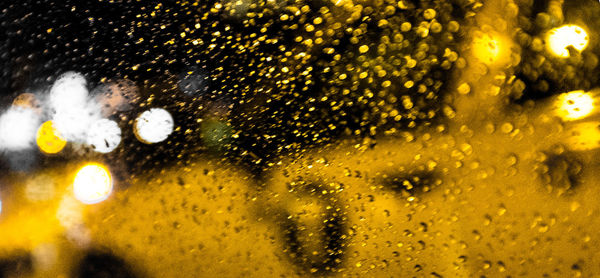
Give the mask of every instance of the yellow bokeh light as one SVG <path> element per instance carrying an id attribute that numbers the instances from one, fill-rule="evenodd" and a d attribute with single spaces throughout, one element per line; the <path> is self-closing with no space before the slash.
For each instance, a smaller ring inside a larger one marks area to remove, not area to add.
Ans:
<path id="1" fill-rule="evenodd" d="M 575 120 L 583 118 L 589 115 L 594 109 L 594 99 L 590 94 L 580 90 L 574 91 L 564 94 L 560 95 L 558 99 L 558 113 L 560 117 L 566 120 Z"/>
<path id="2" fill-rule="evenodd" d="M 36 142 L 38 146 L 41 151 L 47 154 L 55 154 L 63 150 L 67 142 L 61 137 L 59 133 L 54 127 L 52 121 L 47 121 L 40 126 L 37 132 L 36 138 Z"/>
<path id="3" fill-rule="evenodd" d="M 554 54 L 560 57 L 565 58 L 570 56 L 568 48 L 571 47 L 580 52 L 584 50 L 587 46 L 589 42 L 589 38 L 587 32 L 582 28 L 576 25 L 565 25 L 553 29 L 548 32 L 547 39 L 547 45 L 549 50 Z"/>
<path id="4" fill-rule="evenodd" d="M 501 45 L 500 41 L 496 38 L 488 34 L 483 34 L 476 37 L 473 42 L 473 55 L 479 60 L 484 63 L 489 65 L 495 63 L 498 59 L 500 55 Z"/>
<path id="5" fill-rule="evenodd" d="M 84 166 L 78 171 L 74 179 L 73 188 L 75 196 L 78 200 L 86 204 L 94 204 L 106 200 L 112 191 L 113 183 L 111 175 L 105 166 L 96 163 L 92 163 Z"/>
<path id="6" fill-rule="evenodd" d="M 584 122 L 578 123 L 571 126 L 567 129 L 566 136 L 563 140 L 566 146 L 568 146 L 569 150 L 578 151 L 585 151 L 597 149 L 600 145 L 600 122 L 596 121 L 592 121 L 590 122 L 586 121 Z"/>

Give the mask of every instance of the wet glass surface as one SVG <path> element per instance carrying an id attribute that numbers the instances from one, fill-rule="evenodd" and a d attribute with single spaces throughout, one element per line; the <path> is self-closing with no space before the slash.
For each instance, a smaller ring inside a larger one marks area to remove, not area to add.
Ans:
<path id="1" fill-rule="evenodd" d="M 600 136 L 598 58 L 600 39 L 600 3 L 595 0 L 422 0 L 293 0 L 157 1 L 111 0 L 28 0 L 0 2 L 0 221 L 0 277 L 600 277 L 600 237 L 600 185 L 598 181 Z"/>

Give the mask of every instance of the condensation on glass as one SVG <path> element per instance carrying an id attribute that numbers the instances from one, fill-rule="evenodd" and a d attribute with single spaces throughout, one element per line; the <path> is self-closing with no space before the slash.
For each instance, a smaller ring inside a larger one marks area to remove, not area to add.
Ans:
<path id="1" fill-rule="evenodd" d="M 599 79 L 600 5 L 597 0 L 297 0 L 149 1 L 127 0 L 25 0 L 0 3 L 0 231 L 0 277 L 600 277 L 598 225 L 600 217 L 599 153 L 600 147 Z"/>

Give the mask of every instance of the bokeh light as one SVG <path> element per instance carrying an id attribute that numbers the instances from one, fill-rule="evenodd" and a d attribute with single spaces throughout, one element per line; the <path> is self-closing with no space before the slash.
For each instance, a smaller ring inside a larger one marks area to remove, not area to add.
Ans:
<path id="1" fill-rule="evenodd" d="M 39 125 L 40 119 L 39 115 L 32 109 L 20 107 L 10 107 L 4 114 L 0 116 L 0 149 L 5 149 L 15 151 L 27 149 L 33 146 L 33 142 L 35 138 L 36 131 Z"/>
<path id="2" fill-rule="evenodd" d="M 484 63 L 489 65 L 495 63 L 498 59 L 500 55 L 501 47 L 500 40 L 488 34 L 481 34 L 473 40 L 473 55 L 479 60 Z"/>
<path id="3" fill-rule="evenodd" d="M 54 110 L 54 111 L 69 110 L 75 107 L 83 105 L 86 103 L 88 95 L 87 84 L 85 77 L 79 73 L 71 72 L 67 72 L 59 77 L 52 86 L 50 91 L 49 100 L 50 108 Z"/>
<path id="4" fill-rule="evenodd" d="M 576 151 L 587 151 L 597 149 L 600 145 L 600 122 L 596 121 L 582 121 L 569 126 L 565 133 L 567 136 L 564 140 L 565 145 L 571 150 Z"/>
<path id="5" fill-rule="evenodd" d="M 37 112 L 41 112 L 41 105 L 39 101 L 35 95 L 31 93 L 22 93 L 15 98 L 12 105 L 14 106 L 33 109 Z"/>
<path id="6" fill-rule="evenodd" d="M 28 200 L 33 201 L 44 201 L 51 200 L 55 195 L 55 186 L 56 184 L 54 179 L 51 175 L 45 174 L 40 174 L 26 181 L 25 186 L 25 195 Z"/>
<path id="7" fill-rule="evenodd" d="M 83 214 L 84 208 L 84 204 L 90 204 L 90 203 L 82 201 L 75 196 L 75 198 L 69 194 L 64 194 L 60 202 L 56 211 L 56 218 L 64 229 L 64 235 L 67 240 L 76 245 L 84 248 L 88 246 L 90 242 L 89 232 L 84 222 L 84 218 Z"/>
<path id="8" fill-rule="evenodd" d="M 37 132 L 36 141 L 38 147 L 43 153 L 50 154 L 54 154 L 58 153 L 63 150 L 66 145 L 66 141 L 54 127 L 52 121 L 45 121 L 39 128 Z"/>
<path id="9" fill-rule="evenodd" d="M 91 163 L 82 167 L 76 174 L 73 185 L 74 194 L 77 199 L 83 203 L 88 204 L 93 204 L 101 202 L 107 199 L 112 192 L 113 184 L 112 178 L 107 168 L 101 164 Z"/>
<path id="10" fill-rule="evenodd" d="M 116 122 L 111 120 L 105 119 L 100 119 L 91 125 L 88 132 L 87 143 L 89 145 L 96 151 L 102 153 L 108 153 L 112 151 L 117 148 L 121 141 L 121 130 Z"/>
<path id="11" fill-rule="evenodd" d="M 133 104 L 137 103 L 140 99 L 137 86 L 133 81 L 128 80 L 120 80 L 106 84 L 99 85 L 91 93 L 94 97 L 94 99 L 100 107 L 101 111 L 103 117 L 109 117 L 117 113 L 122 112 L 129 111 L 133 108 Z"/>
<path id="12" fill-rule="evenodd" d="M 565 25 L 553 29 L 548 32 L 547 41 L 547 45 L 550 51 L 557 56 L 565 58 L 570 56 L 568 48 L 572 46 L 576 50 L 580 52 L 584 50 L 587 46 L 589 42 L 589 38 L 587 32 L 582 28 L 576 25 Z"/>
<path id="13" fill-rule="evenodd" d="M 209 120 L 204 122 L 201 126 L 201 137 L 204 144 L 208 147 L 212 149 L 218 149 L 224 147 L 228 142 L 229 144 L 232 134 L 232 128 L 224 122 L 216 120 Z"/>
<path id="14" fill-rule="evenodd" d="M 593 107 L 598 94 L 590 89 L 600 87 L 593 15 L 600 12 L 600 5 L 581 1 L 473 1 L 469 0 L 325 1 L 57 1 L 7 1 L 0 24 L 6 32 L 0 60 L 4 66 L 0 115 L 9 107 L 13 97 L 25 92 L 12 105 L 35 110 L 41 123 L 50 120 L 44 137 L 35 134 L 28 150 L 0 151 L 0 181 L 10 183 L 0 191 L 8 210 L 0 218 L 1 276 L 64 277 L 124 276 L 279 277 L 393 276 L 472 277 L 545 276 L 588 277 L 600 272 L 599 212 L 596 149 L 600 144 L 600 120 Z M 556 58 L 545 41 L 549 30 L 571 20 L 589 33 L 589 48 L 580 55 L 572 40 L 557 48 L 573 58 Z M 568 94 L 558 103 L 554 96 L 580 89 L 582 95 Z M 28 267 L 14 276 L 7 268 Z M 45 111 L 37 111 L 33 97 L 37 97 Z M 54 149 L 45 151 L 39 139 Z M 14 239 L 25 242 L 16 249 Z"/>
<path id="15" fill-rule="evenodd" d="M 209 81 L 209 76 L 202 71 L 196 68 L 191 68 L 179 74 L 178 86 L 181 91 L 187 95 L 192 96 L 196 96 L 200 95 L 204 93 L 208 90 Z"/>
<path id="16" fill-rule="evenodd" d="M 174 122 L 170 113 L 164 109 L 160 108 L 153 108 L 144 112 L 135 120 L 134 131 L 137 138 L 142 142 L 148 144 L 157 143 L 165 140 L 173 132 Z"/>
<path id="17" fill-rule="evenodd" d="M 575 120 L 583 118 L 589 115 L 594 109 L 594 100 L 591 94 L 585 92 L 580 90 L 563 94 L 558 97 L 558 112 L 559 116 L 565 120 Z"/>
<path id="18" fill-rule="evenodd" d="M 32 250 L 32 254 L 34 266 L 38 269 L 44 270 L 48 270 L 56 264 L 59 257 L 59 254 L 56 245 L 52 243 L 42 243 L 37 246 Z"/>
<path id="19" fill-rule="evenodd" d="M 50 91 L 49 101 L 49 105 L 53 114 L 53 125 L 67 141 L 85 142 L 86 138 L 86 132 L 91 124 L 100 118 L 100 106 L 93 100 L 89 99 L 87 87 L 87 83 L 83 75 L 73 72 L 69 72 L 62 75 L 53 85 Z"/>

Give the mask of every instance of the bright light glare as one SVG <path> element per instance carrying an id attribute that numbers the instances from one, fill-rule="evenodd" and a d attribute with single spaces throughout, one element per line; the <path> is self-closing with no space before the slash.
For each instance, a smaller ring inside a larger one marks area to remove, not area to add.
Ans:
<path id="1" fill-rule="evenodd" d="M 73 187 L 74 193 L 76 198 L 83 203 L 88 204 L 94 204 L 106 200 L 112 191 L 113 183 L 110 173 L 103 165 L 93 163 L 83 166 L 78 172 L 74 180 Z"/>
<path id="2" fill-rule="evenodd" d="M 93 123 L 89 128 L 87 139 L 87 144 L 91 146 L 96 151 L 102 153 L 108 153 L 112 151 L 117 148 L 121 141 L 121 130 L 116 122 L 111 120 L 106 119 L 102 119 Z"/>
<path id="3" fill-rule="evenodd" d="M 559 96 L 558 101 L 559 110 L 558 113 L 563 119 L 568 120 L 573 120 L 580 119 L 590 114 L 594 109 L 594 99 L 590 94 L 580 90 L 578 91 L 573 91 Z"/>
<path id="4" fill-rule="evenodd" d="M 35 138 L 36 131 L 40 121 L 39 115 L 32 110 L 32 109 L 20 107 L 10 107 L 4 114 L 0 116 L 0 149 L 7 149 L 13 151 L 15 151 L 27 149 L 33 146 L 33 142 Z"/>
<path id="5" fill-rule="evenodd" d="M 553 29 L 548 32 L 547 43 L 549 50 L 557 56 L 565 58 L 570 56 L 569 52 L 567 48 L 571 46 L 576 50 L 580 52 L 584 50 L 587 46 L 589 42 L 589 38 L 587 32 L 582 28 L 576 25 L 565 25 Z"/>
<path id="6" fill-rule="evenodd" d="M 47 154 L 55 154 L 63 150 L 66 145 L 66 141 L 54 127 L 52 121 L 47 121 L 41 125 L 37 132 L 37 137 L 36 142 L 38 146 L 41 151 Z"/>
<path id="7" fill-rule="evenodd" d="M 49 100 L 49 104 L 54 114 L 53 119 L 54 126 L 65 139 L 69 141 L 85 141 L 86 137 L 86 131 L 92 123 L 100 118 L 100 108 L 95 101 L 89 100 L 86 80 L 80 73 L 69 72 L 62 75 L 53 85 L 50 92 Z"/>
<path id="8" fill-rule="evenodd" d="M 172 133 L 174 126 L 173 118 L 169 112 L 160 108 L 153 108 L 142 113 L 135 121 L 134 131 L 137 138 L 142 142 L 148 144 L 160 142 L 168 138 L 168 136 Z"/>
<path id="9" fill-rule="evenodd" d="M 565 133 L 568 135 L 563 141 L 568 148 L 573 151 L 583 151 L 592 150 L 600 147 L 600 122 L 596 121 L 586 121 L 584 122 L 578 123 L 571 126 Z"/>
<path id="10" fill-rule="evenodd" d="M 50 91 L 49 100 L 50 107 L 56 111 L 72 109 L 71 108 L 83 105 L 86 103 L 88 95 L 87 84 L 85 77 L 79 73 L 71 72 L 67 72 L 59 77 L 52 86 Z"/>
<path id="11" fill-rule="evenodd" d="M 58 131 L 67 141 L 76 142 L 85 142 L 86 136 L 88 129 L 94 122 L 100 118 L 100 111 L 90 106 L 81 106 L 79 107 L 74 107 L 68 110 L 64 110 L 60 111 L 54 115 L 53 120 L 54 126 Z"/>
<path id="12" fill-rule="evenodd" d="M 486 64 L 492 64 L 498 60 L 501 48 L 499 40 L 493 37 L 488 34 L 484 34 L 474 39 L 473 46 L 473 53 L 475 57 L 481 61 Z"/>

